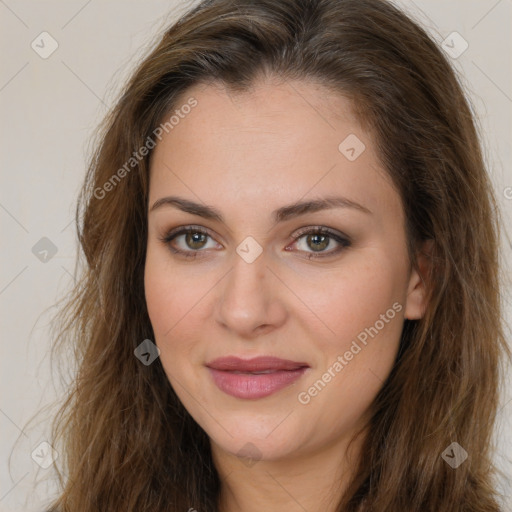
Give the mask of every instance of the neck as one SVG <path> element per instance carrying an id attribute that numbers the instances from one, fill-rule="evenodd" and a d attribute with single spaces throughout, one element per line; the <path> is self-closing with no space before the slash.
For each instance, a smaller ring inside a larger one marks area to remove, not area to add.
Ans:
<path id="1" fill-rule="evenodd" d="M 225 451 L 212 441 L 212 456 L 221 481 L 221 489 L 219 499 L 219 512 L 259 512 L 263 510 L 269 512 L 286 510 L 316 512 L 335 512 L 338 502 L 345 491 L 357 467 L 364 435 L 362 434 L 349 446 L 350 439 L 342 439 L 316 450 L 277 460 L 243 460 L 231 453 Z"/>

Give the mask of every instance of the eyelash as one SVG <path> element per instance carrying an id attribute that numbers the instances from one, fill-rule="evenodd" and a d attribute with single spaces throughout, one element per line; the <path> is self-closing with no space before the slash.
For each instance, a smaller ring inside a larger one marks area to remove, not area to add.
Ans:
<path id="1" fill-rule="evenodd" d="M 305 236 L 310 235 L 324 235 L 340 244 L 341 247 L 326 253 L 307 253 L 306 259 L 315 259 L 324 258 L 336 255 L 345 249 L 351 246 L 350 238 L 342 236 L 335 232 L 327 228 L 320 226 L 315 226 L 301 229 L 293 238 L 292 243 L 295 243 Z M 171 230 L 163 236 L 159 238 L 161 242 L 168 246 L 171 251 L 176 254 L 182 255 L 187 258 L 195 259 L 200 252 L 205 252 L 205 250 L 194 250 L 184 251 L 171 246 L 171 242 L 176 238 L 181 235 L 200 233 L 213 238 L 207 230 L 199 226 L 186 226 Z"/>

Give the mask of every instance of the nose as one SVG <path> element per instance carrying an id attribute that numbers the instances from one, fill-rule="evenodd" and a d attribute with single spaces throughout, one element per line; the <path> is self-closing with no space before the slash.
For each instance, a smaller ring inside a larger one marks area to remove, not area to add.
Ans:
<path id="1" fill-rule="evenodd" d="M 283 299 L 283 286 L 275 276 L 273 271 L 268 267 L 264 252 L 254 261 L 249 263 L 237 254 L 234 255 L 232 269 L 223 280 L 223 284 L 218 290 L 217 322 L 237 337 L 249 340 L 278 328 L 286 321 L 287 311 Z"/>

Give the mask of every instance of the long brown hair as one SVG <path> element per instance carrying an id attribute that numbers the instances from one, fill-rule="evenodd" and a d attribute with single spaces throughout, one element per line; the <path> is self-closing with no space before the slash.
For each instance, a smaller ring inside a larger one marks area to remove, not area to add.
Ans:
<path id="1" fill-rule="evenodd" d="M 421 241 L 432 240 L 430 273 L 426 277 L 430 297 L 424 319 L 405 322 L 397 362 L 374 403 L 370 427 L 355 476 L 338 506 L 339 511 L 495 512 L 499 510 L 492 460 L 491 440 L 498 402 L 502 355 L 511 355 L 504 340 L 499 282 L 499 219 L 474 120 L 462 88 L 446 57 L 424 30 L 389 2 L 378 0 L 215 0 L 202 2 L 171 26 L 136 70 L 105 122 L 79 199 L 76 220 L 80 244 L 85 259 L 80 278 L 60 314 L 55 348 L 73 347 L 78 367 L 76 377 L 54 423 L 53 444 L 60 447 L 64 464 L 59 476 L 63 491 L 52 506 L 58 512 L 216 510 L 220 481 L 211 457 L 208 437 L 183 407 L 170 386 L 159 359 L 147 367 L 134 356 L 134 349 L 145 339 L 154 339 L 145 303 L 143 279 L 147 233 L 147 205 L 150 153 L 130 161 L 172 112 L 191 85 L 219 81 L 235 92 L 247 91 L 263 73 L 285 79 L 311 80 L 351 99 L 361 121 L 377 142 L 379 155 L 401 197 L 405 214 L 409 254 L 414 265 Z M 441 456 L 454 441 L 468 453 L 468 459 L 455 469 Z"/>

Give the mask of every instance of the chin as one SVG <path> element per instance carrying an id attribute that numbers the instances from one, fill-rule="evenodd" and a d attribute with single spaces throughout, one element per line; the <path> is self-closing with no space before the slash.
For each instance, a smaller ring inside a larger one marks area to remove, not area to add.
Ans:
<path id="1" fill-rule="evenodd" d="M 294 428 L 291 418 L 285 419 L 283 423 L 290 422 L 287 426 L 282 425 L 283 417 L 272 417 L 265 421 L 259 414 L 259 420 L 253 417 L 249 417 L 226 420 L 222 422 L 229 425 L 228 432 L 218 425 L 209 423 L 204 429 L 212 442 L 222 451 L 239 457 L 243 460 L 248 459 L 248 464 L 260 460 L 272 461 L 282 459 L 300 450 L 306 441 L 300 433 L 305 431 L 303 426 L 300 430 Z"/>
<path id="2" fill-rule="evenodd" d="M 249 466 L 259 461 L 277 461 L 285 458 L 296 452 L 296 448 L 288 444 L 284 444 L 281 439 L 261 439 L 249 435 L 233 438 L 225 438 L 214 441 L 221 450 L 239 458 L 245 464 Z"/>

